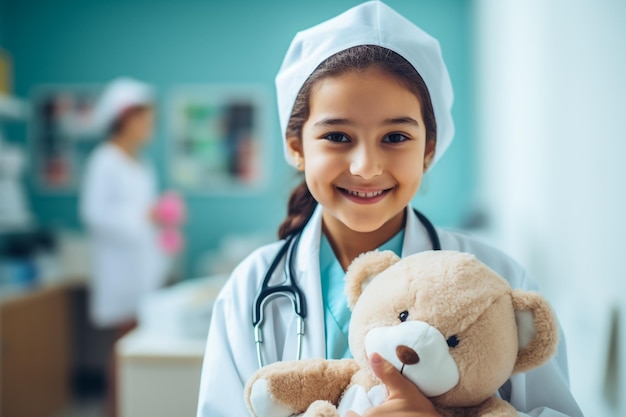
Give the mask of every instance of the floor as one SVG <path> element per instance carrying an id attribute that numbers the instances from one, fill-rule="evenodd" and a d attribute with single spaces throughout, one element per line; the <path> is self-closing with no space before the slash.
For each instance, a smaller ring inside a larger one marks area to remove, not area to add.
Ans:
<path id="1" fill-rule="evenodd" d="M 92 399 L 90 400 L 85 400 L 77 401 L 61 413 L 55 415 L 54 417 L 105 417 L 105 404 L 103 400 L 97 399 Z"/>

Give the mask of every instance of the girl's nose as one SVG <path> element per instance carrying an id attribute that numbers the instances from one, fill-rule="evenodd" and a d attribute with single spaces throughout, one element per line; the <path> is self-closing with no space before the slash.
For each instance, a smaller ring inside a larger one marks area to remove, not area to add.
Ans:
<path id="1" fill-rule="evenodd" d="M 356 149 L 355 148 L 350 165 L 350 171 L 352 175 L 360 177 L 364 179 L 369 179 L 382 174 L 382 157 L 379 155 L 377 150 L 366 146 L 361 146 Z"/>

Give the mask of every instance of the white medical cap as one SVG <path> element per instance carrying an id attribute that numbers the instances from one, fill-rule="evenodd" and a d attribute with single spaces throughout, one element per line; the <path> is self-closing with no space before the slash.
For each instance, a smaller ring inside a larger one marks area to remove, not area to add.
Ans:
<path id="1" fill-rule="evenodd" d="M 442 56 L 438 41 L 381 1 L 370 1 L 350 9 L 343 13 L 320 24 L 298 33 L 291 43 L 275 81 L 281 130 L 285 140 L 287 127 L 296 97 L 305 81 L 324 60 L 341 51 L 360 45 L 377 45 L 396 52 L 409 62 L 423 78 L 430 95 L 437 125 L 437 137 L 435 154 L 431 166 L 439 159 L 451 142 L 454 134 L 454 128 L 451 112 L 453 93 L 450 78 Z M 283 140 L 285 157 L 291 165 L 296 165 L 288 150 L 286 141 Z"/>
<path id="2" fill-rule="evenodd" d="M 153 88 L 147 84 L 131 78 L 124 77 L 112 80 L 105 88 L 95 105 L 93 116 L 93 128 L 100 131 L 107 131 L 124 111 L 132 107 L 139 106 L 148 106 L 153 104 L 154 98 Z"/>

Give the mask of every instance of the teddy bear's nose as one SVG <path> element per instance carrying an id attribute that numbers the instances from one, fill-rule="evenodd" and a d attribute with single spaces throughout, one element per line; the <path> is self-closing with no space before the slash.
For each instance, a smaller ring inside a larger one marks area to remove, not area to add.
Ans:
<path id="1" fill-rule="evenodd" d="M 410 365 L 417 364 L 420 360 L 419 355 L 411 348 L 407 346 L 403 345 L 399 345 L 396 349 L 396 354 L 398 358 L 402 363 L 406 365 Z"/>

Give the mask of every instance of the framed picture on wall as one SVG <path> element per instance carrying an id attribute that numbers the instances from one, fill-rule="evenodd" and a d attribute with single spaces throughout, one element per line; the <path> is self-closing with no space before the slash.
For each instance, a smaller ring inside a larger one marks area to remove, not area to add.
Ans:
<path id="1" fill-rule="evenodd" d="M 269 90 L 264 86 L 254 85 L 203 85 L 199 86 L 180 86 L 171 93 L 169 110 L 170 134 L 167 139 L 169 160 L 169 175 L 172 186 L 185 191 L 201 193 L 238 193 L 259 190 L 266 182 L 268 171 L 268 114 L 271 107 Z"/>
<path id="2" fill-rule="evenodd" d="M 32 95 L 32 111 L 29 136 L 32 156 L 32 170 L 35 182 L 39 189 L 46 192 L 75 192 L 78 188 L 87 156 L 101 138 L 91 129 L 90 120 L 94 105 L 100 89 L 94 86 L 56 85 L 37 86 Z"/>

